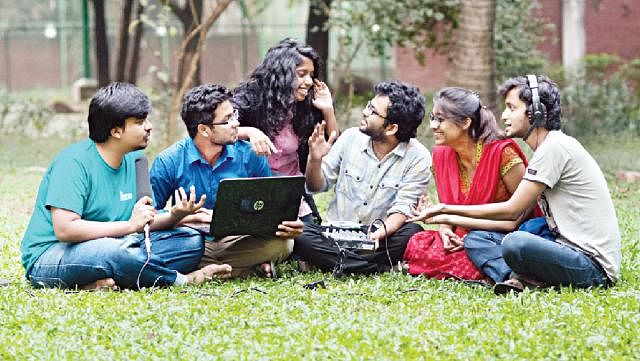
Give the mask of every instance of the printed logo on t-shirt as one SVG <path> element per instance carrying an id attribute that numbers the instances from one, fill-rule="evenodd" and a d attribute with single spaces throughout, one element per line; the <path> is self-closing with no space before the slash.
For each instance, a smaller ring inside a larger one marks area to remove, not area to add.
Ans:
<path id="1" fill-rule="evenodd" d="M 536 175 L 537 174 L 537 170 L 532 169 L 528 168 L 530 169 L 527 169 L 527 172 L 532 175 Z"/>
<path id="2" fill-rule="evenodd" d="M 132 199 L 132 193 L 123 193 L 121 190 L 120 193 L 120 201 L 127 201 Z"/>

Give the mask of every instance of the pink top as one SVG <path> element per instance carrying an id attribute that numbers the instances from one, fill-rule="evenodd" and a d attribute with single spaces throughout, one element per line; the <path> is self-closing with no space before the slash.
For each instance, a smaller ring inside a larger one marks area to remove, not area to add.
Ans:
<path id="1" fill-rule="evenodd" d="M 278 150 L 278 154 L 273 154 L 268 157 L 268 162 L 274 174 L 287 175 L 302 175 L 299 166 L 299 157 L 297 152 L 299 144 L 299 139 L 293 129 L 291 121 L 289 121 L 281 131 L 277 135 L 274 140 L 274 144 Z M 302 198 L 298 216 L 299 215 L 301 217 L 311 213 L 311 209 Z"/>

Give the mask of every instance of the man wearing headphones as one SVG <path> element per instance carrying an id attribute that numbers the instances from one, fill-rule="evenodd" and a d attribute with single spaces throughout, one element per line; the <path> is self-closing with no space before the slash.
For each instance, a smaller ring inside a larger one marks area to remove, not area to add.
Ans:
<path id="1" fill-rule="evenodd" d="M 471 260 L 486 274 L 496 282 L 495 293 L 500 294 L 510 291 L 522 291 L 525 287 L 570 286 L 581 288 L 610 285 L 619 278 L 621 257 L 619 232 L 616 215 L 605 178 L 597 163 L 578 141 L 561 131 L 561 101 L 558 86 L 546 76 L 531 76 L 508 79 L 498 90 L 505 98 L 505 109 L 502 114 L 506 135 L 513 138 L 520 137 L 535 151 L 521 183 L 508 201 L 500 203 L 467 206 L 438 204 L 419 211 L 413 220 L 452 215 L 497 220 L 514 220 L 534 206 L 536 201 L 543 211 L 551 233 L 545 237 L 523 231 L 516 231 L 506 235 L 493 232 L 476 231 L 469 233 L 465 239 L 465 248 Z"/>

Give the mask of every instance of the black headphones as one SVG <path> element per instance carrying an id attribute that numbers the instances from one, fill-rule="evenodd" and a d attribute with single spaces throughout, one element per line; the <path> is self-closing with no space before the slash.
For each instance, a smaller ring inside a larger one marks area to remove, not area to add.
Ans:
<path id="1" fill-rule="evenodd" d="M 537 78 L 535 75 L 528 74 L 527 76 L 528 85 L 532 93 L 532 102 L 531 107 L 529 112 L 530 116 L 529 120 L 531 125 L 524 136 L 523 141 L 527 139 L 535 127 L 544 127 L 546 124 L 546 108 L 540 101 Z"/>

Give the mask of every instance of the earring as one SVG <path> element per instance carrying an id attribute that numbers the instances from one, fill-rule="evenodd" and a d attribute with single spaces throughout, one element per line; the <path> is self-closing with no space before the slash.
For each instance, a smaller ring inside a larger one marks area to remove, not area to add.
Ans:
<path id="1" fill-rule="evenodd" d="M 203 132 L 202 135 L 206 137 L 208 137 L 208 133 L 207 132 Z"/>

